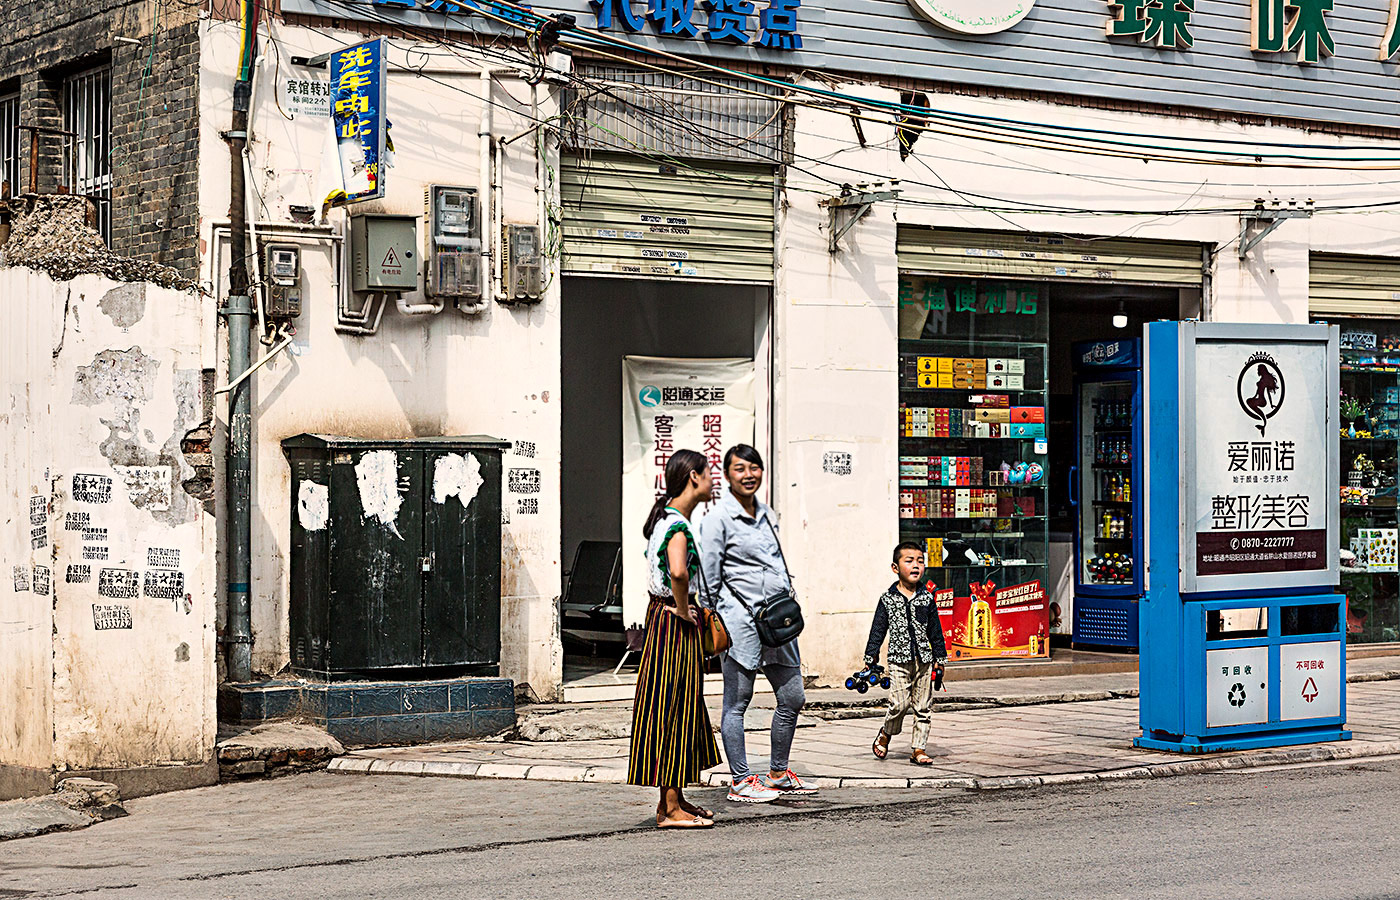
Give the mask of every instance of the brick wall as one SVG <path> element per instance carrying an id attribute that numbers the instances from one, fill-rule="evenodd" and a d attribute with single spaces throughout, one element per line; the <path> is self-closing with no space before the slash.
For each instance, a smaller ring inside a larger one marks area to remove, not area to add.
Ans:
<path id="1" fill-rule="evenodd" d="M 0 0 L 0 84 L 18 84 L 21 98 L 20 124 L 63 127 L 62 82 L 64 75 L 96 65 L 111 65 L 112 186 L 111 245 L 120 254 L 163 262 L 191 278 L 197 277 L 198 18 L 188 0 Z M 59 189 L 63 170 L 63 139 L 45 136 L 41 140 L 37 182 L 41 192 Z M 22 134 L 20 191 L 27 190 L 30 177 L 29 135 Z M 113 40 L 118 37 L 135 39 L 137 44 Z"/>

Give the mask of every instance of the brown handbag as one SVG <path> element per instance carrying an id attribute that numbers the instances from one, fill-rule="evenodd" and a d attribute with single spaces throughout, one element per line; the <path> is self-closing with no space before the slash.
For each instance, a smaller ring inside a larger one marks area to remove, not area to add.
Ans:
<path id="1" fill-rule="evenodd" d="M 731 637 L 718 611 L 701 605 L 697 601 L 695 605 L 697 612 L 697 625 L 699 630 L 702 653 L 707 658 L 719 655 L 732 646 Z M 702 566 L 697 567 L 705 594 L 709 594 Z"/>
<path id="2" fill-rule="evenodd" d="M 730 648 L 732 642 L 728 631 L 719 613 L 715 610 L 697 605 L 697 622 L 699 630 L 702 653 L 706 657 L 716 656 Z"/>

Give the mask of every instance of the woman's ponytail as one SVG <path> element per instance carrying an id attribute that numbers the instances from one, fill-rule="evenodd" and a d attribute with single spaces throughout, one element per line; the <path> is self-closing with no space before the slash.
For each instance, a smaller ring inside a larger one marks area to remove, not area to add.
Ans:
<path id="1" fill-rule="evenodd" d="M 665 468 L 665 494 L 657 499 L 642 529 L 644 537 L 650 539 L 656 525 L 664 517 L 666 507 L 683 493 L 688 485 L 692 472 L 704 472 L 709 462 L 704 455 L 694 450 L 683 449 L 675 452 L 669 459 Z"/>
<path id="2" fill-rule="evenodd" d="M 656 525 L 665 516 L 665 510 L 671 499 L 670 497 L 663 495 L 657 499 L 648 516 L 642 528 L 643 536 L 649 540 L 654 530 Z"/>

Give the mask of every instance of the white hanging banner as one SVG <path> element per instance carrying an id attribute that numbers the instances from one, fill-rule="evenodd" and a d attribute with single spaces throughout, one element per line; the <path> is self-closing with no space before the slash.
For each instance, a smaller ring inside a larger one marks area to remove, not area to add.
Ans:
<path id="1" fill-rule="evenodd" d="M 673 453 L 684 448 L 699 451 L 709 458 L 717 496 L 724 483 L 721 459 L 728 448 L 739 443 L 753 443 L 755 426 L 754 365 L 752 359 L 684 359 L 629 356 L 623 358 L 623 488 L 622 492 L 623 618 L 627 629 L 643 629 L 648 598 L 649 564 L 645 557 L 647 542 L 641 533 L 645 519 L 656 499 L 665 492 L 664 469 Z M 703 508 L 693 518 L 693 524 L 699 521 Z"/>

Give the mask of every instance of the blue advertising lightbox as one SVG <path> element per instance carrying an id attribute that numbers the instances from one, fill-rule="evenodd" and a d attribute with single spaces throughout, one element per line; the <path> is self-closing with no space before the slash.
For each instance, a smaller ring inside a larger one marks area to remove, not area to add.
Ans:
<path id="1" fill-rule="evenodd" d="M 1339 594 L 1338 329 L 1324 325 L 1264 325 L 1160 322 L 1144 328 L 1145 385 L 1146 585 L 1139 618 L 1141 746 L 1188 752 L 1207 752 L 1345 739 L 1345 597 Z"/>

